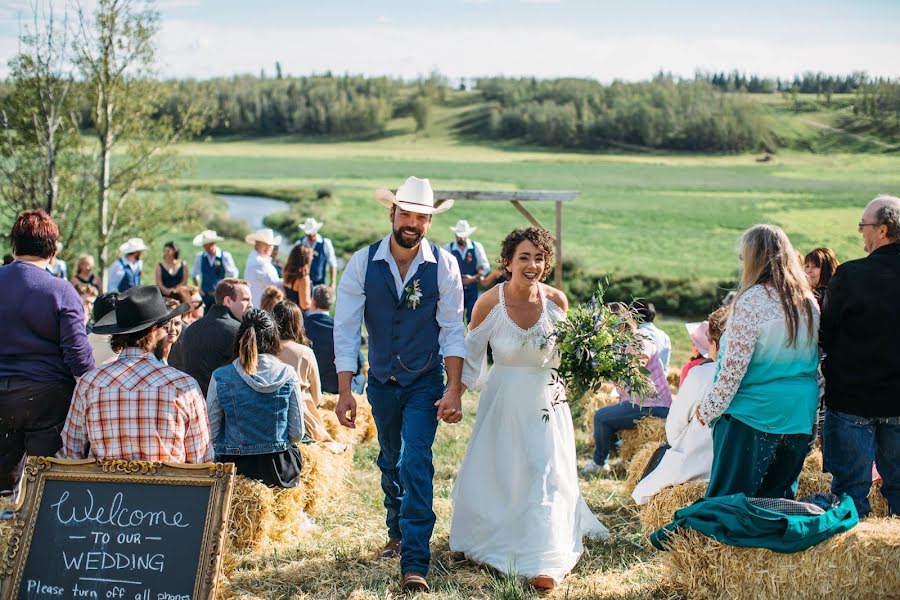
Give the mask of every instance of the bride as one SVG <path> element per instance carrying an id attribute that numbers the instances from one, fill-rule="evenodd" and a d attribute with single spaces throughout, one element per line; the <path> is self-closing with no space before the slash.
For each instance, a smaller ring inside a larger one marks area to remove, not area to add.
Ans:
<path id="1" fill-rule="evenodd" d="M 467 389 L 482 389 L 473 432 L 454 486 L 450 547 L 473 561 L 528 578 L 535 588 L 549 589 L 558 584 L 575 565 L 583 551 L 582 536 L 606 538 L 609 532 L 588 509 L 579 491 L 573 426 L 562 384 L 554 379 L 552 369 L 558 362 L 557 353 L 548 337 L 558 320 L 564 319 L 569 304 L 564 293 L 541 282 L 552 266 L 553 240 L 547 230 L 531 228 L 513 230 L 502 243 L 501 258 L 509 279 L 481 296 L 475 305 L 466 342 L 466 357 L 462 380 Z M 486 352 L 489 343 L 493 353 L 494 366 L 487 368 Z"/>

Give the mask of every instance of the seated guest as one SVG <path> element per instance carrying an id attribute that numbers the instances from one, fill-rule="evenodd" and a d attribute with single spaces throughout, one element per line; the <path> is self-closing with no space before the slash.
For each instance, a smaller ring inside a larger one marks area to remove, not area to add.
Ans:
<path id="1" fill-rule="evenodd" d="M 743 234 L 740 246 L 742 270 L 738 293 L 733 303 L 718 355 L 716 381 L 695 412 L 701 423 L 712 427 L 714 453 L 707 498 L 742 493 L 749 497 L 793 498 L 793 487 L 800 473 L 811 442 L 819 392 L 817 380 L 819 309 L 791 243 L 780 228 L 770 225 L 757 225 Z"/>
<path id="2" fill-rule="evenodd" d="M 183 304 L 168 310 L 157 286 L 136 286 L 119 295 L 114 310 L 94 324 L 95 333 L 111 335 L 111 347 L 120 354 L 117 359 L 86 374 L 77 384 L 62 435 L 63 443 L 62 456 L 66 458 L 86 458 L 199 463 L 212 461 L 213 455 L 205 402 L 196 381 L 183 373 L 158 361 L 151 352 L 166 335 L 166 323 L 190 308 Z"/>
<path id="3" fill-rule="evenodd" d="M 304 319 L 305 332 L 316 358 L 318 365 L 322 391 L 326 393 L 338 394 L 338 382 L 335 362 L 333 333 L 334 329 L 334 319 L 329 313 L 335 300 L 335 290 L 329 286 L 323 284 L 315 286 L 312 296 L 311 307 Z M 357 393 L 362 393 L 365 385 L 364 358 L 360 350 L 357 369 L 352 380 L 352 392 Z"/>
<path id="4" fill-rule="evenodd" d="M 682 368 L 679 381 L 679 388 L 684 382 L 688 374 L 692 368 L 706 361 L 709 354 L 708 339 L 707 331 L 708 325 L 707 321 L 696 323 L 684 323 L 692 343 L 691 350 L 691 357 L 687 363 Z"/>
<path id="5" fill-rule="evenodd" d="M 276 358 L 281 348 L 276 324 L 268 313 L 259 309 L 249 309 L 244 315 L 236 338 L 234 352 L 237 356 L 235 360 L 213 372 L 207 395 L 209 421 L 217 462 L 234 462 L 238 474 L 257 480 L 271 487 L 288 488 L 295 487 L 299 481 L 302 459 L 296 445 L 303 437 L 303 412 L 300 406 L 299 387 L 296 371 Z"/>
<path id="6" fill-rule="evenodd" d="M 100 295 L 94 302 L 92 312 L 92 316 L 91 331 L 87 337 L 91 346 L 95 364 L 99 366 L 107 363 L 117 358 L 118 353 L 113 351 L 110 344 L 110 335 L 102 335 L 93 331 L 93 325 L 115 309 L 115 303 L 119 294 L 116 292 L 111 292 Z"/>
<path id="7" fill-rule="evenodd" d="M 168 364 L 168 358 L 172 347 L 179 337 L 183 329 L 182 316 L 178 315 L 169 320 L 166 326 L 166 336 L 161 339 L 154 350 L 154 355 L 165 364 Z M 167 309 L 175 309 L 181 304 L 177 299 L 167 298 L 166 303 Z M 189 312 L 189 308 L 185 313 Z"/>
<path id="8" fill-rule="evenodd" d="M 281 361 L 294 368 L 297 374 L 299 389 L 304 415 L 305 434 L 311 439 L 322 442 L 333 442 L 333 439 L 326 429 L 318 410 L 321 399 L 321 389 L 318 365 L 313 351 L 309 346 L 309 341 L 305 335 L 302 312 L 298 306 L 292 302 L 282 302 L 275 306 L 273 313 L 281 341 L 281 350 L 278 356 Z"/>
<path id="9" fill-rule="evenodd" d="M 285 294 L 280 287 L 272 286 L 267 286 L 263 292 L 259 308 L 266 311 L 271 315 L 275 306 L 285 300 Z"/>
<path id="10" fill-rule="evenodd" d="M 831 279 L 840 263 L 832 249 L 820 247 L 813 250 L 804 257 L 804 269 L 811 288 L 819 306 L 821 308 L 825 292 Z"/>
<path id="11" fill-rule="evenodd" d="M 671 339 L 665 332 L 654 324 L 657 315 L 655 305 L 650 302 L 635 302 L 634 305 L 642 319 L 638 329 L 647 331 L 654 339 L 660 349 L 660 357 L 665 374 L 668 373 L 670 364 L 671 344 Z"/>
<path id="12" fill-rule="evenodd" d="M 205 395 L 212 372 L 216 369 L 233 361 L 235 340 L 244 312 L 251 307 L 251 293 L 247 282 L 239 279 L 226 278 L 218 282 L 214 293 L 215 303 L 208 308 L 204 316 L 183 331 L 171 350 L 169 362 L 172 366 L 188 374 L 197 381 Z"/>
<path id="13" fill-rule="evenodd" d="M 712 386 L 716 369 L 715 361 L 719 343 L 727 317 L 727 308 L 722 307 L 710 315 L 708 321 L 708 336 L 709 358 L 691 370 L 673 401 L 665 425 L 668 446 L 657 466 L 640 480 L 632 493 L 632 497 L 638 505 L 646 504 L 652 496 L 665 487 L 697 480 L 708 480 L 713 457 L 712 437 L 709 428 L 700 424 L 694 416 L 696 408 Z"/>
<path id="14" fill-rule="evenodd" d="M 59 279 L 46 271 L 50 258 L 55 255 L 59 236 L 58 227 L 49 214 L 42 210 L 23 211 L 15 221 L 9 236 L 16 258 L 14 262 L 0 268 L 0 290 L 4 291 L 0 309 L 2 332 L 0 346 L 0 496 L 13 494 L 17 490 L 25 455 L 38 456 L 53 456 L 61 446 L 60 429 L 65 421 L 76 379 L 95 367 L 85 327 L 82 303 L 74 287 L 66 279 Z"/>
<path id="15" fill-rule="evenodd" d="M 645 331 L 639 330 L 636 322 L 629 317 L 625 326 L 636 332 L 643 345 L 639 350 L 644 364 L 650 372 L 649 379 L 654 391 L 646 398 L 633 397 L 628 389 L 621 387 L 616 387 L 620 398 L 619 403 L 601 408 L 594 415 L 594 447 L 593 460 L 587 463 L 581 470 L 582 474 L 610 472 L 612 466 L 606 461 L 620 431 L 634 428 L 639 419 L 648 416 L 665 418 L 668 414 L 671 403 L 671 394 L 660 356 L 660 349 L 653 337 Z M 627 310 L 621 303 L 613 303 L 609 306 L 620 315 Z"/>

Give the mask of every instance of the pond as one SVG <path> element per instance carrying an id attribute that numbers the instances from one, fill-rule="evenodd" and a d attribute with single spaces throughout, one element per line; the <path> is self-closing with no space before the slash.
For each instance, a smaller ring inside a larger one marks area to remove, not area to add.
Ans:
<path id="1" fill-rule="evenodd" d="M 270 198 L 245 195 L 221 194 L 220 196 L 228 204 L 228 214 L 232 217 L 244 220 L 252 231 L 265 227 L 263 219 L 270 214 L 289 210 L 290 206 L 287 202 Z M 286 256 L 293 244 L 302 234 L 298 232 L 293 239 L 284 239 L 279 249 L 282 256 Z"/>

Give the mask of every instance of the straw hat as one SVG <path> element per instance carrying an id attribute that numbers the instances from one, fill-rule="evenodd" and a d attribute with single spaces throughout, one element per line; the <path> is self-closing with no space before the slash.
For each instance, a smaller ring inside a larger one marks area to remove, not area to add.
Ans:
<path id="1" fill-rule="evenodd" d="M 193 245 L 196 246 L 201 247 L 205 245 L 225 240 L 224 238 L 218 235 L 216 231 L 212 230 L 204 230 L 193 239 Z"/>
<path id="2" fill-rule="evenodd" d="M 299 225 L 299 228 L 307 235 L 314 235 L 322 228 L 324 224 L 317 221 L 315 218 L 311 217 L 305 220 L 303 224 Z"/>
<path id="3" fill-rule="evenodd" d="M 271 228 L 264 228 L 257 231 L 246 236 L 245 241 L 249 244 L 253 244 L 260 242 L 272 246 L 276 246 L 280 245 L 282 240 L 281 236 L 276 236 Z"/>
<path id="4" fill-rule="evenodd" d="M 450 209 L 454 203 L 453 199 L 440 200 L 435 202 L 433 189 L 428 179 L 420 179 L 414 176 L 408 178 L 398 189 L 396 194 L 386 189 L 380 188 L 375 190 L 374 197 L 378 202 L 387 207 L 397 206 L 405 211 L 427 214 L 438 214 Z"/>
<path id="5" fill-rule="evenodd" d="M 129 254 L 137 252 L 146 251 L 147 247 L 141 238 L 131 238 L 119 247 L 119 251 L 122 256 L 126 256 Z"/>
<path id="6" fill-rule="evenodd" d="M 700 322 L 685 323 L 685 326 L 694 346 L 703 357 L 709 358 L 708 324 L 707 320 Z"/>
<path id="7" fill-rule="evenodd" d="M 470 226 L 467 220 L 459 220 L 454 226 L 449 229 L 459 238 L 467 238 L 471 236 L 478 228 Z"/>

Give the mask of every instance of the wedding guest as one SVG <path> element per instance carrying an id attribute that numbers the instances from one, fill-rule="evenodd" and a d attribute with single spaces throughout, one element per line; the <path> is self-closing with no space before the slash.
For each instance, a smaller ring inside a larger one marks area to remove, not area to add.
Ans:
<path id="1" fill-rule="evenodd" d="M 285 300 L 285 294 L 283 290 L 275 286 L 268 286 L 263 292 L 259 308 L 271 314 L 272 314 L 274 307 Z"/>
<path id="2" fill-rule="evenodd" d="M 284 290 L 287 299 L 299 305 L 302 310 L 307 311 L 311 305 L 311 295 L 312 285 L 310 272 L 313 249 L 299 242 L 294 246 L 289 254 L 284 270 Z"/>
<path id="3" fill-rule="evenodd" d="M 234 357 L 234 344 L 244 313 L 252 307 L 250 290 L 247 282 L 239 279 L 226 278 L 220 281 L 215 290 L 215 304 L 206 311 L 205 315 L 183 331 L 172 348 L 169 360 L 172 366 L 188 374 L 197 381 L 205 396 L 212 372 L 216 369 L 229 363 Z"/>
<path id="4" fill-rule="evenodd" d="M 93 331 L 93 326 L 105 316 L 115 310 L 115 303 L 119 294 L 116 292 L 110 292 L 100 295 L 94 302 L 91 317 L 91 330 L 88 336 L 88 340 L 91 347 L 95 365 L 100 366 L 112 361 L 118 356 L 118 352 L 113 351 L 110 344 L 111 340 L 110 335 L 106 334 L 100 334 Z"/>
<path id="5" fill-rule="evenodd" d="M 254 306 L 258 307 L 263 298 L 264 290 L 270 286 L 282 287 L 282 281 L 272 263 L 272 253 L 275 247 L 281 243 L 281 236 L 276 236 L 272 229 L 264 228 L 246 236 L 245 241 L 255 247 L 248 255 L 243 278 L 249 283 Z"/>
<path id="6" fill-rule="evenodd" d="M 277 328 L 271 316 L 263 310 L 251 308 L 244 315 L 236 337 L 234 351 L 237 358 L 212 373 L 207 396 L 210 430 L 214 444 L 217 462 L 234 462 L 237 473 L 276 488 L 293 488 L 299 482 L 302 460 L 296 444 L 302 440 L 304 426 L 296 371 L 276 358 L 281 348 Z"/>
<path id="7" fill-rule="evenodd" d="M 637 420 L 648 416 L 666 418 L 672 401 L 671 393 L 659 355 L 661 351 L 655 340 L 649 333 L 638 329 L 638 325 L 632 318 L 627 318 L 626 326 L 637 333 L 642 345 L 639 350 L 644 365 L 649 371 L 649 380 L 652 390 L 646 398 L 633 396 L 630 390 L 622 386 L 616 388 L 620 399 L 618 403 L 598 409 L 594 415 L 594 446 L 593 459 L 581 468 L 581 474 L 609 473 L 614 465 L 607 460 L 620 431 L 635 428 Z M 612 303 L 611 307 L 614 312 L 625 315 L 626 307 L 620 303 Z"/>
<path id="8" fill-rule="evenodd" d="M 824 400 L 826 406 L 823 437 L 824 468 L 833 475 L 832 490 L 835 494 L 847 494 L 853 499 L 860 517 L 868 515 L 871 508 L 867 497 L 872 480 L 873 460 L 883 481 L 881 491 L 892 515 L 900 515 L 900 354 L 897 350 L 897 334 L 900 328 L 900 197 L 879 196 L 867 205 L 858 227 L 867 257 L 840 264 L 829 284 L 822 308 L 821 343 L 825 355 L 823 369 L 826 382 Z"/>
<path id="9" fill-rule="evenodd" d="M 467 323 L 471 320 L 472 310 L 480 294 L 479 284 L 490 271 L 490 264 L 482 244 L 471 239 L 471 236 L 478 228 L 470 226 L 467 220 L 459 220 L 454 227 L 450 228 L 456 239 L 445 245 L 445 249 L 451 252 L 457 260 L 462 278 L 464 294 L 465 319 Z"/>
<path id="10" fill-rule="evenodd" d="M 159 288 L 163 296 L 175 298 L 174 294 L 177 288 L 187 285 L 188 279 L 188 268 L 185 261 L 180 258 L 180 251 L 174 241 L 165 242 L 163 254 L 163 260 L 156 266 L 155 278 L 156 284 Z"/>
<path id="11" fill-rule="evenodd" d="M 183 329 L 182 316 L 178 314 L 168 321 L 165 326 L 166 336 L 159 341 L 154 350 L 154 356 L 166 364 L 168 364 L 168 359 L 172 347 L 179 337 Z M 168 298 L 165 303 L 167 309 L 171 310 L 179 307 L 182 303 L 176 299 Z"/>
<path id="12" fill-rule="evenodd" d="M 708 335 L 709 358 L 691 370 L 672 402 L 665 424 L 668 447 L 655 467 L 641 478 L 631 495 L 638 505 L 646 504 L 652 496 L 665 487 L 692 481 L 709 479 L 713 456 L 712 436 L 708 427 L 701 425 L 694 415 L 696 408 L 711 388 L 714 380 L 719 343 L 729 311 L 726 307 L 720 307 L 708 317 Z"/>
<path id="13" fill-rule="evenodd" d="M 201 295 L 206 311 L 215 303 L 215 291 L 219 282 L 226 278 L 238 278 L 238 271 L 231 253 L 219 248 L 217 244 L 225 239 L 212 230 L 205 230 L 193 238 L 193 246 L 202 247 L 203 251 L 197 254 L 191 273 L 195 285 L 199 286 Z"/>
<path id="14" fill-rule="evenodd" d="M 131 238 L 119 247 L 120 258 L 114 262 L 110 269 L 109 278 L 109 291 L 123 292 L 134 287 L 141 285 L 142 269 L 142 253 L 148 249 L 141 238 Z"/>
<path id="15" fill-rule="evenodd" d="M 74 285 L 87 285 L 92 286 L 95 290 L 95 295 L 99 296 L 102 292 L 102 283 L 99 277 L 94 272 L 94 258 L 89 254 L 84 254 L 78 257 L 76 264 L 76 271 L 70 281 Z"/>
<path id="16" fill-rule="evenodd" d="M 84 323 L 86 331 L 90 332 L 90 318 L 94 303 L 97 297 L 96 289 L 92 286 L 83 284 L 78 284 L 74 286 L 78 294 L 81 301 L 84 314 Z"/>
<path id="17" fill-rule="evenodd" d="M 56 243 L 56 254 L 49 259 L 47 270 L 51 275 L 64 280 L 68 280 L 68 271 L 66 262 L 59 258 L 58 255 L 63 249 L 63 245 L 59 242 Z"/>
<path id="18" fill-rule="evenodd" d="M 317 408 L 321 402 L 321 388 L 318 363 L 304 331 L 302 310 L 295 304 L 289 301 L 280 303 L 274 307 L 273 316 L 276 323 L 281 341 L 281 349 L 277 357 L 296 371 L 298 378 L 298 387 L 303 409 L 305 431 L 308 437 L 319 442 L 333 443 L 334 440 L 327 430 Z"/>
<path id="19" fill-rule="evenodd" d="M 204 307 L 202 299 L 199 294 L 199 290 L 195 286 L 189 285 L 176 288 L 171 297 L 182 303 L 190 305 L 190 310 L 182 315 L 181 318 L 183 329 L 202 317 L 204 313 Z"/>
<path id="20" fill-rule="evenodd" d="M 709 355 L 708 336 L 708 324 L 706 320 L 702 322 L 690 322 L 685 324 L 691 343 L 691 356 L 687 363 L 682 368 L 679 381 L 679 388 L 684 382 L 691 369 L 700 364 L 706 361 Z"/>
<path id="21" fill-rule="evenodd" d="M 813 250 L 804 257 L 804 268 L 809 284 L 818 303 L 821 308 L 826 289 L 837 268 L 840 264 L 834 252 L 828 248 L 821 247 Z"/>
<path id="22" fill-rule="evenodd" d="M 738 293 L 733 303 L 717 359 L 717 375 L 713 386 L 697 408 L 696 415 L 700 422 L 712 427 L 714 453 L 707 498 L 742 493 L 749 497 L 793 498 L 793 487 L 801 471 L 811 441 L 819 392 L 817 380 L 819 310 L 794 249 L 782 229 L 771 225 L 758 225 L 743 233 L 740 246 L 742 269 Z"/>
<path id="23" fill-rule="evenodd" d="M 656 343 L 659 349 L 659 357 L 662 362 L 663 371 L 668 374 L 670 362 L 671 346 L 672 346 L 670 337 L 661 329 L 654 324 L 657 313 L 654 303 L 637 301 L 633 305 L 643 319 L 638 328 L 649 333 Z"/>
<path id="24" fill-rule="evenodd" d="M 329 313 L 335 301 L 335 291 L 328 285 L 318 285 L 313 289 L 311 307 L 304 317 L 305 333 L 309 340 L 319 366 L 320 379 L 323 393 L 338 394 L 338 377 L 335 365 L 334 328 L 334 320 Z M 365 359 L 361 349 L 357 361 L 357 368 L 351 380 L 351 390 L 355 393 L 359 394 L 363 393 L 365 386 Z"/>
<path id="25" fill-rule="evenodd" d="M 308 218 L 299 227 L 307 235 L 298 242 L 310 248 L 312 252 L 310 260 L 310 273 L 311 283 L 310 288 L 313 286 L 326 284 L 326 271 L 330 278 L 327 284 L 334 290 L 337 284 L 337 268 L 336 255 L 331 240 L 318 234 L 324 223 L 319 222 L 314 218 Z"/>
<path id="26" fill-rule="evenodd" d="M 0 304 L 0 322 L 4 325 L 0 345 L 0 495 L 11 495 L 17 489 L 25 455 L 53 456 L 61 447 L 60 430 L 65 420 L 76 379 L 95 367 L 84 323 L 83 306 L 76 290 L 67 280 L 56 278 L 45 270 L 55 251 L 59 236 L 58 226 L 44 210 L 23 211 L 15 221 L 9 236 L 16 261 L 0 268 L 0 289 L 4 290 Z"/>
<path id="27" fill-rule="evenodd" d="M 66 458 L 86 458 L 199 463 L 212 461 L 213 455 L 205 403 L 195 380 L 156 359 L 151 352 L 166 335 L 166 323 L 189 308 L 185 304 L 168 310 L 157 286 L 148 285 L 132 288 L 119 296 L 114 309 L 93 326 L 97 333 L 111 335 L 111 347 L 120 354 L 117 359 L 86 374 L 77 384 L 68 417 L 62 432 L 63 444 L 61 455 Z"/>

